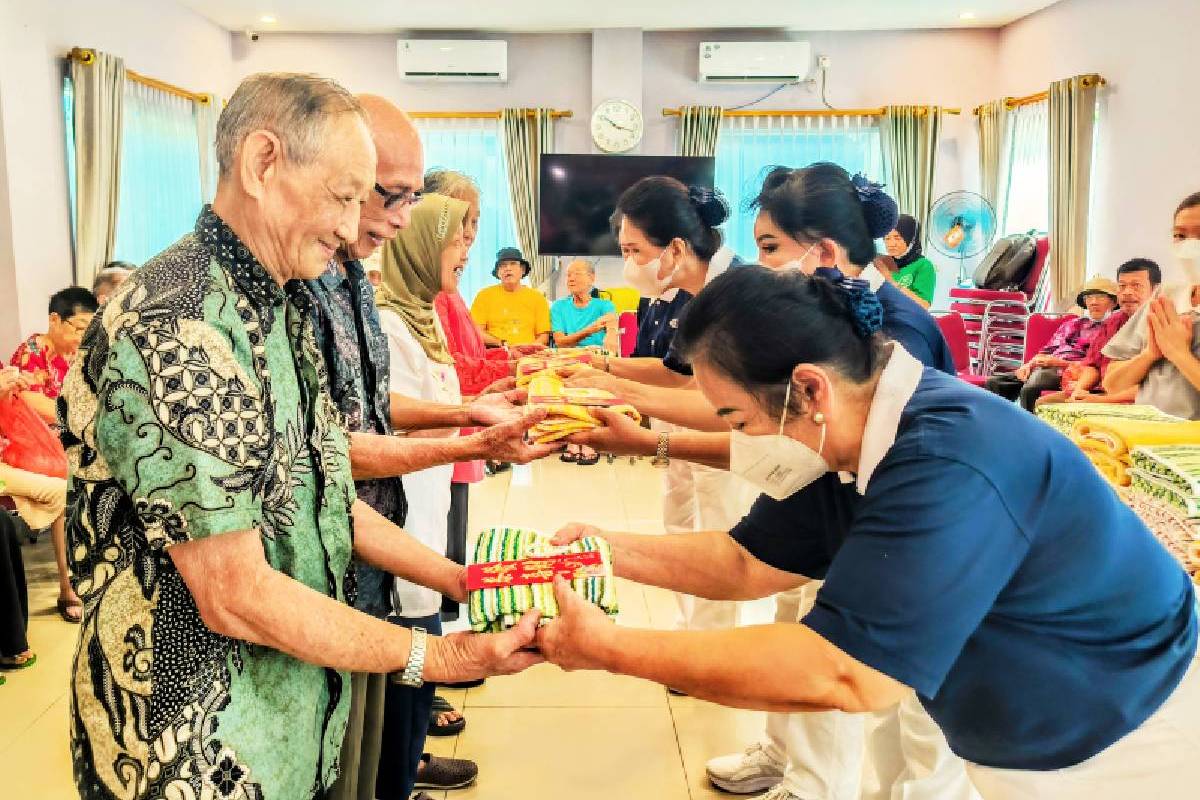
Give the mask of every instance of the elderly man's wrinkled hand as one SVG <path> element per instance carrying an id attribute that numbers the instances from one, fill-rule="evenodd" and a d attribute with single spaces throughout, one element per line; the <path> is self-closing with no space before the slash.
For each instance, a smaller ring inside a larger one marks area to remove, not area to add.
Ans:
<path id="1" fill-rule="evenodd" d="M 603 407 L 590 409 L 591 414 L 603 424 L 599 427 L 574 434 L 567 439 L 569 443 L 589 446 L 599 451 L 619 455 L 654 455 L 657 445 L 657 437 L 653 432 L 646 429 L 626 415 Z"/>
<path id="2" fill-rule="evenodd" d="M 545 419 L 547 413 L 545 409 L 535 409 L 514 420 L 495 425 L 473 434 L 480 443 L 481 457 L 495 461 L 519 464 L 525 464 L 561 451 L 565 445 L 560 442 L 545 444 L 532 444 L 527 441 L 526 435 L 530 428 Z"/>
<path id="3" fill-rule="evenodd" d="M 428 661 L 425 677 L 426 681 L 459 682 L 499 675 L 515 674 L 545 660 L 534 648 L 540 612 L 531 610 L 524 615 L 516 626 L 504 632 L 495 634 L 456 633 L 444 637 L 439 641 L 436 656 Z"/>
<path id="4" fill-rule="evenodd" d="M 522 413 L 518 404 L 523 400 L 524 394 L 519 390 L 514 389 L 507 391 L 481 395 L 467 406 L 467 413 L 471 423 L 477 426 L 490 426 L 512 421 L 520 418 Z"/>
<path id="5" fill-rule="evenodd" d="M 587 602 L 571 588 L 569 583 L 560 577 L 555 577 L 554 588 L 560 615 L 538 630 L 536 639 L 538 648 L 545 660 L 567 671 L 605 669 L 601 658 L 609 638 L 617 630 L 607 615 L 596 606 Z"/>

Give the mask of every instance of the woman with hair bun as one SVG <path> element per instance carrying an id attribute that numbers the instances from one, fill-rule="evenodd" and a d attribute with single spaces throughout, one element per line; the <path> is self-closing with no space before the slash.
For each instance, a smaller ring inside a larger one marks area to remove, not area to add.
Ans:
<path id="1" fill-rule="evenodd" d="M 763 597 L 823 578 L 814 606 L 801 620 L 723 631 L 641 630 L 614 625 L 560 579 L 555 587 L 561 615 L 538 630 L 538 651 L 564 669 L 598 669 L 645 678 L 730 707 L 797 712 L 876 712 L 918 702 L 938 724 L 983 800 L 1113 800 L 1193 797 L 1200 746 L 1200 671 L 1195 593 L 1190 577 L 1070 441 L 1011 403 L 925 365 L 879 333 L 883 314 L 877 297 L 854 283 L 750 266 L 718 277 L 694 299 L 680 327 L 679 351 L 692 362 L 701 393 L 732 430 L 731 470 L 768 494 L 736 529 L 677 536 L 608 533 L 575 523 L 558 532 L 556 545 L 590 534 L 607 537 L 618 577 L 726 601 Z"/>
<path id="2" fill-rule="evenodd" d="M 624 278 L 645 297 L 673 299 L 677 291 L 694 295 L 720 274 L 743 263 L 724 243 L 718 227 L 728 218 L 729 207 L 718 191 L 684 184 L 668 176 L 649 176 L 638 181 L 619 197 L 612 221 L 625 261 Z M 747 512 L 756 494 L 750 487 L 726 471 L 680 460 L 668 465 L 664 473 L 663 523 L 668 533 L 688 533 L 698 530 L 727 529 Z M 691 383 L 691 368 L 671 345 L 662 359 L 652 357 L 605 359 L 600 370 L 588 370 L 570 379 L 572 385 L 605 388 L 624 396 L 631 387 L 685 387 Z M 694 630 L 729 628 L 738 623 L 738 603 L 707 601 L 684 594 L 677 594 L 680 628 Z M 651 428 L 662 437 L 685 430 L 652 414 Z M 666 329 L 658 336 L 674 336 L 674 329 Z"/>

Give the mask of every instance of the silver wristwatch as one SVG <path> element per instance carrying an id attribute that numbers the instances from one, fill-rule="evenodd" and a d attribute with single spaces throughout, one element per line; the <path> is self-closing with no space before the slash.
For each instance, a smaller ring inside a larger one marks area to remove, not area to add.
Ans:
<path id="1" fill-rule="evenodd" d="M 427 636 L 427 631 L 420 627 L 414 627 L 410 630 L 412 635 L 411 646 L 408 661 L 405 668 L 399 677 L 399 684 L 412 688 L 419 688 L 424 684 L 423 673 L 426 658 Z"/>

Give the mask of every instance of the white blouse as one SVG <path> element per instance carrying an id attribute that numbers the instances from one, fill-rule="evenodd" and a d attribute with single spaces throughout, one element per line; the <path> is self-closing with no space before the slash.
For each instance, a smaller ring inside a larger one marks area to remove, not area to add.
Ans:
<path id="1" fill-rule="evenodd" d="M 458 405 L 462 400 L 455 364 L 444 364 L 432 361 L 399 315 L 386 309 L 380 309 L 381 328 L 388 340 L 390 363 L 390 392 L 426 401 Z M 453 464 L 447 464 L 403 475 L 402 480 L 408 505 L 408 513 L 404 528 L 407 533 L 439 554 L 446 550 Z M 434 590 L 397 579 L 393 593 L 393 603 L 398 615 L 407 618 L 431 616 L 440 612 L 441 596 Z M 435 315 L 438 336 L 445 342 L 445 335 Z"/>

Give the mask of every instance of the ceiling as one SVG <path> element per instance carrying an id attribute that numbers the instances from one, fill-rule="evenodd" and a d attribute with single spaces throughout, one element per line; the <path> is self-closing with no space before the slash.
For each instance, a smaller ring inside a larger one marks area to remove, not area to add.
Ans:
<path id="1" fill-rule="evenodd" d="M 450 2 L 431 0 L 180 0 L 183 4 L 229 30 L 251 29 L 260 32 L 397 32 L 409 30 L 530 32 L 587 31 L 598 28 L 637 28 L 655 30 L 767 28 L 806 31 L 829 30 L 879 30 L 978 27 L 999 27 L 1052 4 L 1058 0 L 817 0 L 679 0 L 652 2 L 645 0 L 457 0 Z"/>

